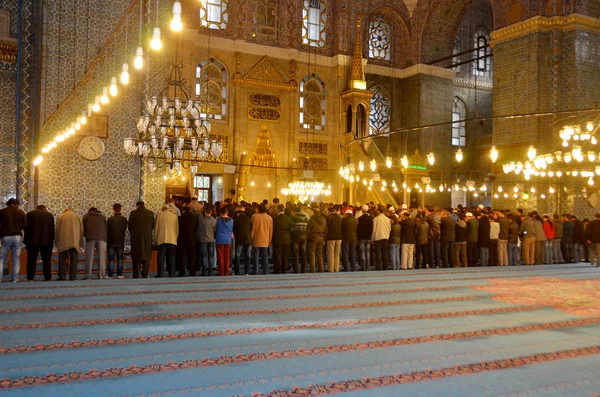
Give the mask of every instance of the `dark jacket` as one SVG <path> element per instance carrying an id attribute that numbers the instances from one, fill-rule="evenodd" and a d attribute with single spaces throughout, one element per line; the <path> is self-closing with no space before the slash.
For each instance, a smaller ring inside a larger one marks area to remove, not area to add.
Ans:
<path id="1" fill-rule="evenodd" d="M 353 216 L 347 216 L 342 219 L 342 244 L 357 244 L 357 234 L 358 220 Z"/>
<path id="2" fill-rule="evenodd" d="M 478 219 L 479 224 L 478 229 L 478 246 L 484 248 L 489 248 L 490 240 L 490 231 L 491 227 L 489 218 L 485 214 Z"/>
<path id="3" fill-rule="evenodd" d="M 573 225 L 572 242 L 575 244 L 585 244 L 585 239 L 584 226 L 582 221 L 578 219 L 573 220 Z"/>
<path id="4" fill-rule="evenodd" d="M 24 243 L 29 246 L 47 246 L 52 247 L 54 242 L 55 229 L 54 218 L 51 213 L 46 210 L 41 209 L 37 209 L 27 213 L 26 218 L 26 225 L 24 239 Z"/>
<path id="5" fill-rule="evenodd" d="M 415 219 L 411 218 L 406 218 L 401 222 L 402 230 L 402 244 L 416 244 L 416 223 Z"/>
<path id="6" fill-rule="evenodd" d="M 13 236 L 23 236 L 23 231 L 27 225 L 27 221 L 25 212 L 17 207 L 13 206 L 8 206 L 0 211 L 0 237 Z"/>
<path id="7" fill-rule="evenodd" d="M 234 221 L 233 230 L 236 245 L 243 244 L 252 245 L 252 235 L 251 237 L 252 228 L 251 217 L 244 212 L 240 212 L 237 216 Z"/>
<path id="8" fill-rule="evenodd" d="M 145 208 L 145 206 L 141 206 L 130 213 L 128 224 L 128 228 L 130 232 L 131 240 L 131 255 L 132 261 L 150 261 L 152 258 L 152 235 L 154 227 L 154 216 L 153 212 Z"/>
<path id="9" fill-rule="evenodd" d="M 292 239 L 292 231 L 294 227 L 294 222 L 291 216 L 284 214 L 277 214 L 273 219 L 273 229 L 272 244 L 277 245 L 291 245 Z"/>
<path id="10" fill-rule="evenodd" d="M 442 242 L 455 242 L 455 236 L 456 220 L 450 216 L 442 218 L 440 225 L 440 238 Z"/>
<path id="11" fill-rule="evenodd" d="M 391 230 L 389 240 L 389 244 L 401 244 L 402 242 L 402 228 L 399 222 L 391 225 Z"/>
<path id="12" fill-rule="evenodd" d="M 199 217 L 194 213 L 186 208 L 182 214 L 179 218 L 179 232 L 177 242 L 177 246 L 185 248 L 192 247 L 196 247 L 196 234 L 198 227 L 199 221 Z"/>
<path id="13" fill-rule="evenodd" d="M 595 219 L 588 224 L 586 231 L 586 240 L 591 242 L 592 244 L 596 244 L 600 243 L 600 219 Z"/>
<path id="14" fill-rule="evenodd" d="M 107 240 L 107 244 L 109 245 L 124 246 L 125 242 L 125 236 L 127 229 L 127 219 L 120 213 L 116 213 L 108 219 L 107 224 L 108 233 Z"/>
<path id="15" fill-rule="evenodd" d="M 511 244 L 518 244 L 519 234 L 519 225 L 515 222 L 511 223 L 513 224 L 509 224 L 509 234 L 508 243 Z"/>
<path id="16" fill-rule="evenodd" d="M 440 224 L 438 220 L 436 218 L 435 214 L 432 213 L 426 217 L 426 220 L 429 226 L 429 230 L 428 239 L 433 240 L 439 239 L 440 237 Z"/>
<path id="17" fill-rule="evenodd" d="M 508 218 L 504 217 L 500 218 L 499 218 L 497 222 L 499 223 L 500 229 L 498 240 L 508 240 L 509 228 L 510 222 Z"/>
<path id="18" fill-rule="evenodd" d="M 429 226 L 429 224 L 424 219 L 419 222 L 416 223 L 416 230 L 415 234 L 416 238 L 416 244 L 419 245 L 424 245 L 428 244 Z"/>
<path id="19" fill-rule="evenodd" d="M 320 214 L 311 216 L 307 226 L 307 241 L 311 241 L 316 242 L 324 241 L 327 234 L 327 222 L 325 218 Z"/>
<path id="20" fill-rule="evenodd" d="M 459 220 L 456 225 L 455 230 L 455 242 L 458 243 L 466 243 L 468 239 L 469 231 L 469 229 L 467 223 L 462 220 Z"/>
<path id="21" fill-rule="evenodd" d="M 369 214 L 364 214 L 358 218 L 357 235 L 357 240 L 371 240 L 373 229 L 373 219 Z"/>
<path id="22" fill-rule="evenodd" d="M 106 217 L 99 211 L 89 211 L 83 218 L 84 236 L 87 241 L 107 241 L 107 224 Z"/>
<path id="23" fill-rule="evenodd" d="M 566 242 L 571 242 L 572 240 L 573 226 L 574 226 L 572 221 L 567 221 L 563 222 L 563 235 L 562 239 Z"/>
<path id="24" fill-rule="evenodd" d="M 479 222 L 477 219 L 473 218 L 467 222 L 468 229 L 468 233 L 467 242 L 473 242 L 477 243 L 478 239 Z"/>
<path id="25" fill-rule="evenodd" d="M 327 233 L 326 240 L 330 241 L 337 240 L 342 240 L 342 229 L 341 231 L 342 223 L 342 218 L 336 213 L 332 213 L 327 219 Z"/>

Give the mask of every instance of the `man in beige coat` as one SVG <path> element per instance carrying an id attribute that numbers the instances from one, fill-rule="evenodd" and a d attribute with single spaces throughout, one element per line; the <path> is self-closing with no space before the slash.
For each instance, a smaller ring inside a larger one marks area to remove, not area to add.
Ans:
<path id="1" fill-rule="evenodd" d="M 258 274 L 258 268 L 259 256 L 260 254 L 264 274 L 268 274 L 268 248 L 272 241 L 273 227 L 273 220 L 271 216 L 267 214 L 267 207 L 262 203 L 259 207 L 259 212 L 253 215 L 251 219 L 252 227 L 252 236 L 253 254 L 252 254 L 254 265 L 254 275 Z"/>
<path id="2" fill-rule="evenodd" d="M 66 274 L 66 264 L 67 256 L 69 259 L 69 270 L 70 280 L 76 280 L 78 260 L 78 251 L 83 247 L 83 224 L 81 218 L 71 209 L 67 208 L 57 219 L 55 232 L 56 246 L 59 253 L 58 270 L 59 280 L 65 280 Z"/>
<path id="3" fill-rule="evenodd" d="M 154 233 L 155 239 L 155 243 L 158 249 L 158 260 L 157 273 L 156 277 L 161 277 L 166 263 L 169 277 L 175 277 L 175 269 L 176 249 L 179 230 L 179 224 L 177 215 L 170 209 L 169 205 L 164 205 L 156 218 Z"/>

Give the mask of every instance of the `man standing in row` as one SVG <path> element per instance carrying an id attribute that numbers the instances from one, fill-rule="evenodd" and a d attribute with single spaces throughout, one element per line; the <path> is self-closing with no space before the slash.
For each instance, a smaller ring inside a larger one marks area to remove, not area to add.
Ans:
<path id="1" fill-rule="evenodd" d="M 139 278 L 141 273 L 141 278 L 148 278 L 149 264 L 152 258 L 152 234 L 154 227 L 154 216 L 153 212 L 145 208 L 145 203 L 139 200 L 136 204 L 136 209 L 130 213 L 128 225 L 131 237 L 131 255 L 133 266 L 133 278 Z"/>
<path id="2" fill-rule="evenodd" d="M 96 250 L 98 263 L 98 274 L 100 279 L 104 279 L 105 275 L 105 260 L 107 233 L 107 224 L 106 217 L 99 211 L 95 208 L 93 206 L 83 218 L 84 236 L 86 239 L 86 275 L 84 279 L 91 279 L 94 259 L 94 249 Z"/>
<path id="3" fill-rule="evenodd" d="M 268 273 L 268 248 L 272 241 L 273 229 L 273 218 L 267 214 L 267 208 L 263 203 L 259 207 L 259 212 L 253 215 L 251 219 L 252 227 L 252 237 L 253 253 L 252 253 L 254 265 L 254 275 L 258 274 L 259 260 L 260 255 L 264 275 Z"/>
<path id="4" fill-rule="evenodd" d="M 125 234 L 127 230 L 127 219 L 121 214 L 122 206 L 118 203 L 113 204 L 113 215 L 108 219 L 107 224 L 108 235 L 107 238 L 108 265 L 107 264 L 108 277 L 113 277 L 113 263 L 116 262 L 116 268 L 117 278 L 122 279 L 123 278 L 123 254 L 125 242 Z"/>
<path id="5" fill-rule="evenodd" d="M 274 274 L 285 274 L 288 267 L 288 259 L 291 249 L 291 237 L 294 224 L 292 217 L 290 215 L 292 209 L 286 209 L 282 203 L 277 206 L 273 220 L 273 248 L 274 270 Z"/>
<path id="6" fill-rule="evenodd" d="M 55 232 L 54 217 L 46 209 L 45 205 L 38 205 L 36 209 L 27 213 L 24 241 L 27 249 L 27 280 L 33 281 L 35 277 L 38 253 L 41 255 L 44 277 L 46 281 L 51 280 L 51 259 Z"/>
<path id="7" fill-rule="evenodd" d="M 199 224 L 199 217 L 187 207 L 183 207 L 182 215 L 179 218 L 179 230 L 177 242 L 178 277 L 184 277 L 187 269 L 189 272 L 189 276 L 194 277 L 196 274 L 196 234 Z"/>
<path id="8" fill-rule="evenodd" d="M 155 242 L 158 248 L 157 263 L 157 275 L 154 277 L 162 277 L 163 272 L 166 264 L 167 271 L 170 278 L 175 276 L 176 249 L 179 230 L 179 224 L 177 215 L 171 210 L 169 205 L 165 204 L 157 215 L 156 220 L 154 233 L 155 237 Z"/>
<path id="9" fill-rule="evenodd" d="M 26 215 L 24 211 L 19 208 L 19 201 L 14 198 L 7 201 L 7 207 L 0 211 L 0 236 L 1 240 L 0 255 L 0 281 L 3 274 L 3 263 L 10 249 L 12 253 L 12 260 L 13 264 L 12 271 L 12 280 L 14 284 L 19 281 L 18 276 L 20 268 L 20 253 L 22 245 L 23 230 L 26 228 Z"/>
<path id="10" fill-rule="evenodd" d="M 57 218 L 55 235 L 56 241 L 56 246 L 59 253 L 58 268 L 58 280 L 65 280 L 66 274 L 66 265 L 67 257 L 69 260 L 69 272 L 70 280 L 76 280 L 78 261 L 78 251 L 83 247 L 83 224 L 81 219 L 72 209 L 68 208 Z"/>

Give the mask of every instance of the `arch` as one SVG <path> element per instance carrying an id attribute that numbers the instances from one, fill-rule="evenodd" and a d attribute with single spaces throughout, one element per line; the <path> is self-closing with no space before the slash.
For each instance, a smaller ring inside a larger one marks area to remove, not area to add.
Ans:
<path id="1" fill-rule="evenodd" d="M 300 127 L 307 129 L 324 130 L 326 121 L 326 95 L 325 85 L 322 79 L 315 74 L 311 74 L 302 79 L 299 86 L 300 94 L 300 111 L 299 115 Z"/>
<path id="2" fill-rule="evenodd" d="M 477 48 L 473 52 L 472 74 L 475 76 L 490 78 L 492 71 L 492 60 L 490 56 L 490 50 L 489 46 L 490 36 L 489 31 L 483 28 L 479 28 L 473 35 L 473 48 Z"/>
<path id="3" fill-rule="evenodd" d="M 410 57 L 410 43 L 411 39 L 409 27 L 401 15 L 393 8 L 389 6 L 385 6 L 375 9 L 370 13 L 366 23 L 362 24 L 363 47 L 367 50 L 367 55 L 371 63 L 391 65 L 401 68 L 408 66 L 414 63 Z M 390 55 L 390 59 L 382 59 L 370 57 L 368 53 L 370 46 L 370 35 L 371 21 L 381 20 L 388 24 L 391 35 L 389 44 L 391 49 Z"/>
<path id="4" fill-rule="evenodd" d="M 377 135 L 387 133 L 390 131 L 391 105 L 391 97 L 389 91 L 381 85 L 377 84 L 369 89 L 373 94 L 370 105 L 369 126 L 369 135 Z"/>
<path id="5" fill-rule="evenodd" d="M 366 115 L 367 113 L 365 108 L 362 103 L 357 106 L 355 122 L 355 138 L 360 138 L 366 136 L 366 122 L 367 124 Z"/>
<path id="6" fill-rule="evenodd" d="M 456 146 L 463 147 L 466 145 L 466 126 L 467 108 L 465 103 L 460 97 L 456 96 L 453 100 L 452 113 L 452 146 Z"/>
<path id="7" fill-rule="evenodd" d="M 386 21 L 382 15 L 379 15 L 369 21 L 368 32 L 369 30 L 368 39 L 368 43 L 369 59 L 376 59 L 386 61 L 391 61 L 391 56 L 392 48 L 391 44 L 392 36 L 391 26 Z"/>
<path id="8" fill-rule="evenodd" d="M 351 133 L 352 131 L 352 124 L 353 114 L 353 110 L 351 105 L 348 105 L 347 109 L 346 110 L 346 133 Z"/>
<path id="9" fill-rule="evenodd" d="M 221 62 L 213 58 L 201 61 L 196 68 L 196 78 L 194 96 L 200 103 L 203 116 L 219 120 L 224 120 L 227 118 L 228 74 L 227 70 Z"/>

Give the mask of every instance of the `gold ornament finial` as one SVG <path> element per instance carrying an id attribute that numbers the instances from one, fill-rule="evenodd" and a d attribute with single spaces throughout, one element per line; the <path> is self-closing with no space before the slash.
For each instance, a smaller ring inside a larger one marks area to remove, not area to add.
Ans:
<path id="1" fill-rule="evenodd" d="M 349 88 L 352 89 L 357 89 L 366 90 L 366 82 L 364 74 L 364 70 L 362 60 L 362 52 L 361 29 L 361 22 L 359 17 L 357 20 L 357 26 L 355 39 L 355 43 L 352 62 L 352 68 L 350 77 Z"/>

